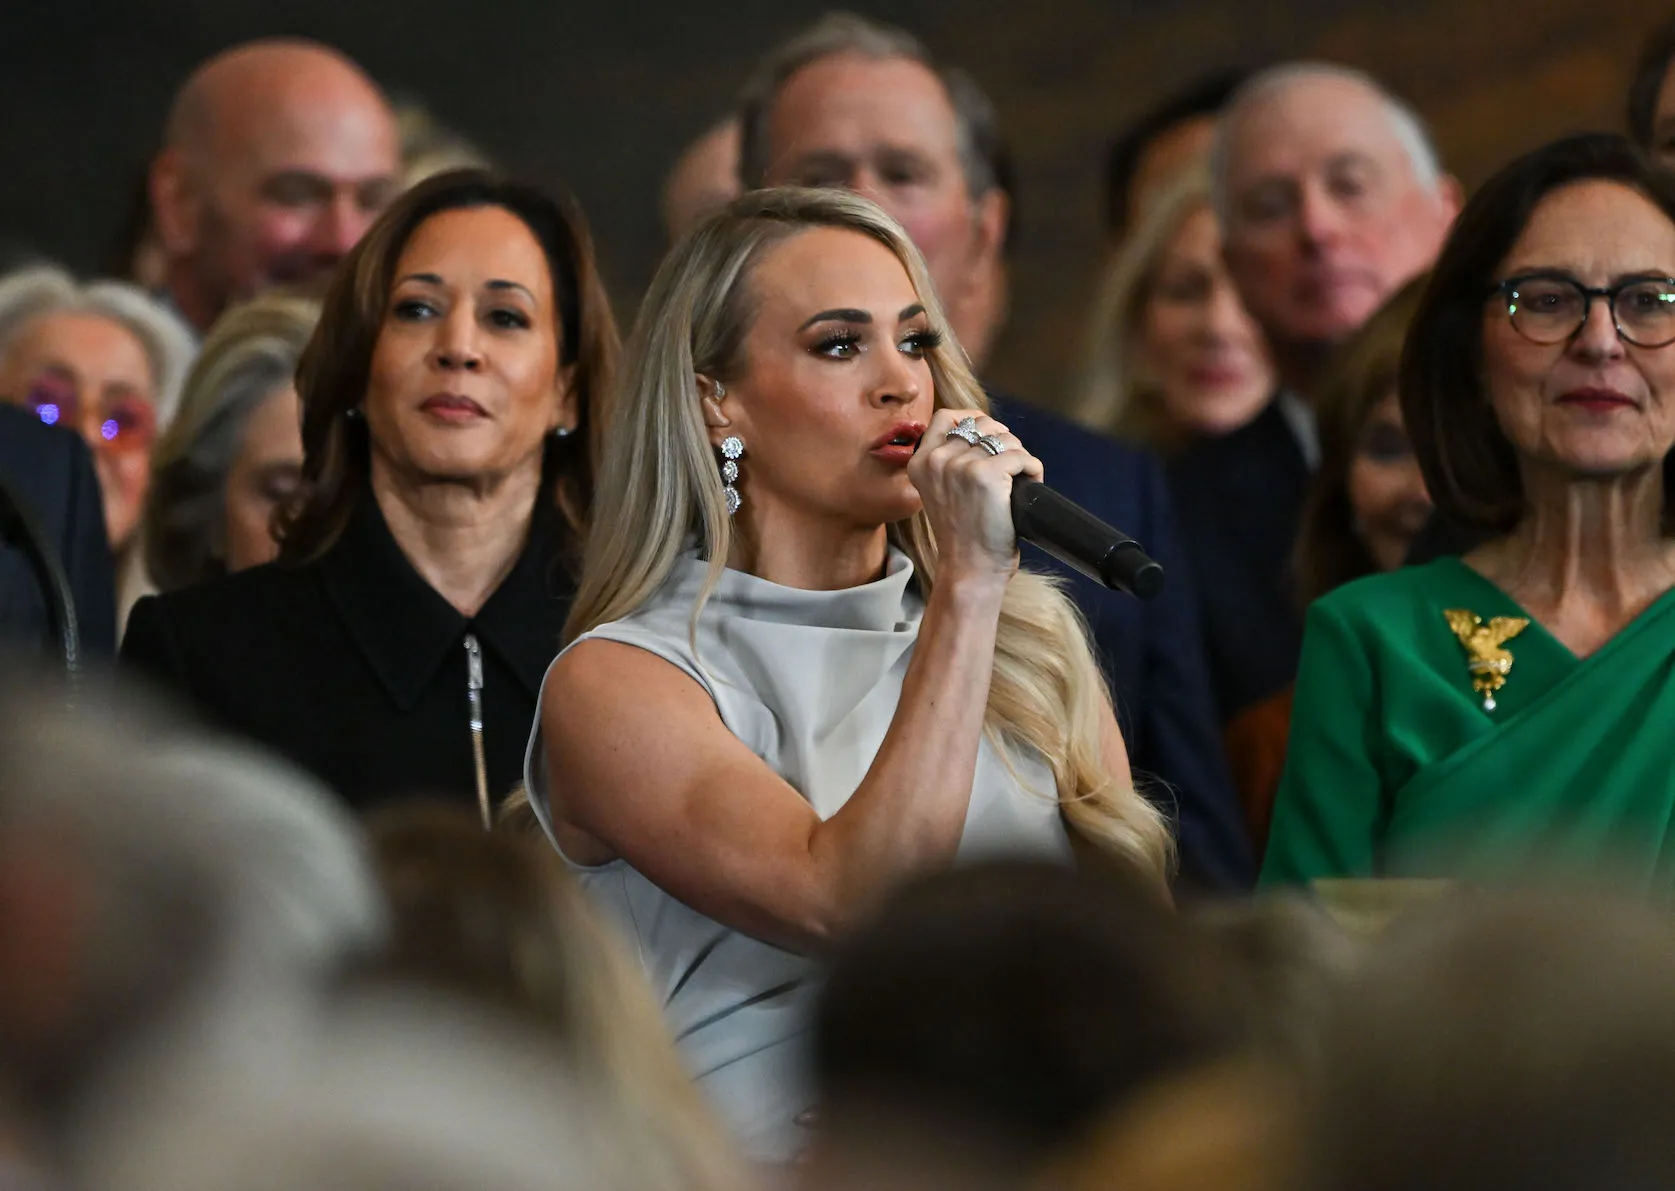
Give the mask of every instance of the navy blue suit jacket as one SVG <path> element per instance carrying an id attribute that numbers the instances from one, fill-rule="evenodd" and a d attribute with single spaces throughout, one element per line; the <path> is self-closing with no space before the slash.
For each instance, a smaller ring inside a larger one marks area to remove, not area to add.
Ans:
<path id="1" fill-rule="evenodd" d="M 110 657 L 115 651 L 114 577 L 99 488 L 88 448 L 76 433 L 44 424 L 32 414 L 16 407 L 0 405 L 0 478 L 19 501 L 27 505 L 59 559 L 72 588 L 83 654 L 89 658 Z M 26 555 L 12 543 L 0 541 L 0 646 L 30 650 L 50 647 L 45 599 Z"/>
<path id="2" fill-rule="evenodd" d="M 1220 715 L 1227 721 L 1294 682 L 1301 651 L 1303 610 L 1291 558 L 1311 480 L 1310 467 L 1276 400 L 1250 423 L 1223 437 L 1201 439 L 1169 466 L 1169 482 L 1196 588 L 1203 598 L 1203 635 Z"/>
<path id="3" fill-rule="evenodd" d="M 1201 638 L 1201 627 L 1187 560 L 1177 541 L 1162 466 L 1152 454 L 1111 440 L 1033 406 L 1003 397 L 992 397 L 992 412 L 1042 461 L 1049 486 L 1134 538 L 1165 568 L 1166 586 L 1154 600 L 1144 601 L 1106 589 L 1026 543 L 1022 558 L 1033 569 L 1070 577 L 1067 588 L 1089 623 L 1100 664 L 1111 682 L 1119 720 L 1132 761 L 1144 789 L 1170 813 L 1176 827 L 1183 879 L 1206 889 L 1248 888 L 1254 878 L 1254 864 L 1223 752 Z M 1144 783 L 1147 773 L 1168 787 Z"/>

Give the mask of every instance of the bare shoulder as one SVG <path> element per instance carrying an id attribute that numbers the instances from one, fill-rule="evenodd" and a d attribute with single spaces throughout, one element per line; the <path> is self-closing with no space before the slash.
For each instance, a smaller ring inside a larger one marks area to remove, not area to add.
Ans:
<path id="1" fill-rule="evenodd" d="M 672 662 L 637 645 L 602 639 L 589 639 L 570 648 L 549 669 L 542 691 L 542 727 L 547 733 L 558 732 L 570 740 L 595 738 L 601 730 L 614 731 L 648 720 L 666 722 L 694 717 L 719 724 L 719 715 L 710 696 L 701 685 Z"/>
<path id="2" fill-rule="evenodd" d="M 714 884 L 760 847 L 764 832 L 790 841 L 783 850 L 792 855 L 805 839 L 814 815 L 807 803 L 727 728 L 708 691 L 673 663 L 636 645 L 593 639 L 573 647 L 551 668 L 544 687 L 541 727 L 549 777 L 548 800 L 564 854 L 582 864 L 599 865 L 622 856 L 649 878 L 695 905 L 703 902 Z M 703 862 L 695 861 L 692 846 L 671 849 L 671 841 L 702 841 Z"/>

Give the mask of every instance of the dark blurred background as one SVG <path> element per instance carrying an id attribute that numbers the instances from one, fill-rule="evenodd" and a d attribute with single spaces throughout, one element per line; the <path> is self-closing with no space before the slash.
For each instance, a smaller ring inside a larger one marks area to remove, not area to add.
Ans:
<path id="1" fill-rule="evenodd" d="M 367 66 L 393 94 L 422 97 L 437 115 L 516 170 L 568 182 L 588 210 L 620 313 L 627 319 L 663 248 L 656 199 L 663 173 L 684 144 L 725 111 L 756 55 L 830 6 L 811 0 L 734 0 L 726 5 L 672 0 L 582 4 L 548 0 L 65 0 L 2 0 L 0 9 L 0 156 L 8 170 L 0 195 L 0 238 L 23 241 L 84 271 L 103 261 L 176 84 L 195 63 L 230 43 L 261 34 L 302 34 L 336 44 Z M 1569 129 L 1622 127 L 1622 96 L 1640 38 L 1671 6 L 1650 0 L 898 0 L 844 6 L 907 26 L 977 77 L 993 96 L 1016 158 L 1021 225 L 1014 258 L 1011 318 L 988 372 L 1001 388 L 1057 401 L 1074 370 L 1101 242 L 1097 205 L 1103 151 L 1113 129 L 1172 88 L 1211 68 L 1305 54 L 1369 68 L 1431 120 L 1446 160 L 1469 187 L 1511 154 Z"/>

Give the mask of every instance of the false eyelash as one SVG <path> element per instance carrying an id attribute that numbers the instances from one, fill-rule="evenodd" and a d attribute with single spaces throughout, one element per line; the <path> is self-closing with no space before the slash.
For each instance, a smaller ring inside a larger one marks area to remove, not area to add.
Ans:
<path id="1" fill-rule="evenodd" d="M 904 342 L 909 343 L 922 352 L 935 350 L 944 344 L 944 336 L 941 332 L 928 330 L 910 335 Z"/>
<path id="2" fill-rule="evenodd" d="M 834 332 L 820 341 L 815 346 L 815 350 L 822 353 L 828 352 L 834 348 L 842 346 L 852 346 L 860 343 L 861 338 L 857 333 L 850 331 Z"/>

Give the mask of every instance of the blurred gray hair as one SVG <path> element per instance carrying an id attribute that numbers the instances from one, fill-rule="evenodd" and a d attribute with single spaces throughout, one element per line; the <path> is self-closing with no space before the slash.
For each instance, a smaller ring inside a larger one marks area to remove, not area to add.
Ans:
<path id="1" fill-rule="evenodd" d="M 294 1060 L 270 1080 L 258 1083 L 230 1070 L 120 1133 L 98 1153 L 88 1184 L 116 1191 L 384 1191 L 399 1187 L 431 1191 L 693 1191 L 678 1177 L 649 1175 L 634 1153 L 642 1139 L 601 1108 L 560 1047 L 511 1019 L 438 995 L 375 989 L 345 997 L 294 1040 Z"/>
<path id="2" fill-rule="evenodd" d="M 69 272 L 55 265 L 34 265 L 0 278 L 0 355 L 4 354 L 25 327 L 43 315 L 66 313 L 97 315 L 128 329 L 141 344 L 152 370 L 157 424 L 165 428 L 174 415 L 183 381 L 196 352 L 196 334 L 176 312 L 127 281 L 107 280 L 79 283 Z"/>
<path id="3" fill-rule="evenodd" d="M 946 90 L 957 119 L 960 160 L 969 195 L 976 200 L 997 187 L 1000 140 L 995 107 L 973 78 L 964 71 L 939 65 L 922 42 L 908 31 L 845 12 L 833 12 L 768 52 L 760 61 L 741 93 L 738 110 L 741 128 L 740 178 L 747 189 L 763 188 L 770 168 L 769 147 L 772 108 L 780 90 L 793 75 L 818 60 L 845 54 L 876 60 L 899 58 L 919 63 L 936 75 Z"/>
<path id="4" fill-rule="evenodd" d="M 158 442 L 153 455 L 153 477 L 142 524 L 146 571 L 160 591 L 174 591 L 224 573 L 226 492 L 229 472 L 241 448 L 248 419 L 267 397 L 293 380 L 299 358 L 318 320 L 321 304 L 311 299 L 268 294 L 228 311 L 213 327 L 186 381 L 176 418 Z"/>
<path id="5" fill-rule="evenodd" d="M 59 841 L 90 905 L 88 937 L 75 943 L 82 995 L 65 1013 L 75 1024 L 75 1052 L 52 1057 L 52 1077 L 78 1100 L 141 1054 L 187 1052 L 200 1061 L 252 1043 L 239 1009 L 252 989 L 272 997 L 284 989 L 308 990 L 382 937 L 384 912 L 350 814 L 315 780 L 252 749 L 196 733 L 123 692 L 92 685 L 82 688 L 74 711 L 55 704 L 45 683 L 0 696 L 0 845 L 23 849 L 40 840 Z"/>
<path id="6" fill-rule="evenodd" d="M 1232 149 L 1232 134 L 1240 114 L 1258 101 L 1298 82 L 1319 79 L 1332 79 L 1358 85 L 1377 97 L 1386 115 L 1392 131 L 1410 161 L 1416 181 L 1425 190 L 1435 193 L 1443 177 L 1440 159 L 1424 121 L 1413 108 L 1395 96 L 1368 72 L 1330 62 L 1300 61 L 1279 64 L 1256 73 L 1235 91 L 1219 118 L 1210 154 L 1211 197 L 1216 212 L 1224 228 L 1229 227 L 1234 205 L 1228 187 Z"/>

